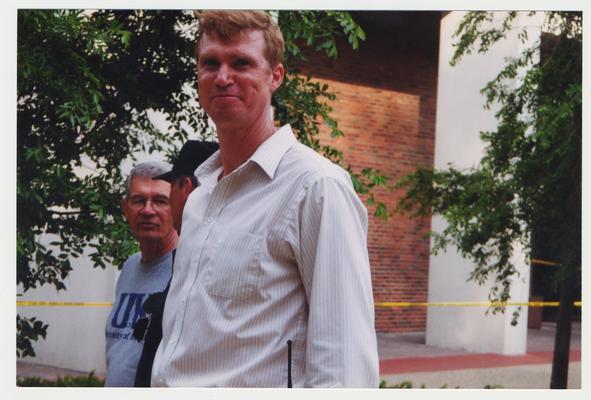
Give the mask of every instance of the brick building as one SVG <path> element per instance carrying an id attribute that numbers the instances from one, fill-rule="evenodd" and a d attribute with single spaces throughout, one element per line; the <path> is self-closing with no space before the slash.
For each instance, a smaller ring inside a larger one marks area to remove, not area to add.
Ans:
<path id="1" fill-rule="evenodd" d="M 338 139 L 331 139 L 326 130 L 320 142 L 333 144 L 343 151 L 346 164 L 351 164 L 356 171 L 366 167 L 376 168 L 389 178 L 391 184 L 418 167 L 433 167 L 437 89 L 440 12 L 381 12 L 354 12 L 354 18 L 366 31 L 366 39 L 355 52 L 343 39 L 338 45 L 339 57 L 335 60 L 319 53 L 308 53 L 309 62 L 299 68 L 303 73 L 312 75 L 314 79 L 327 84 L 337 96 L 333 114 L 345 136 Z M 386 222 L 370 216 L 368 244 L 370 257 L 375 302 L 427 302 L 429 259 L 429 239 L 425 237 L 430 228 L 430 219 L 413 221 L 395 214 Z M 426 308 L 390 308 L 376 307 L 376 328 L 378 332 L 424 331 L 426 322 Z M 392 210 L 399 194 L 381 189 L 375 195 Z"/>

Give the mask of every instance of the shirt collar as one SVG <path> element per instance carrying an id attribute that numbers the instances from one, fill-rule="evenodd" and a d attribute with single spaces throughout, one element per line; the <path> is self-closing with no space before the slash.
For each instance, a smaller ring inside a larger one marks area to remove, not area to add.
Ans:
<path id="1" fill-rule="evenodd" d="M 283 126 L 279 129 L 260 145 L 255 152 L 250 158 L 250 161 L 254 162 L 259 165 L 262 170 L 273 180 L 277 168 L 281 160 L 285 154 L 297 141 L 289 124 Z"/>
<path id="2" fill-rule="evenodd" d="M 261 144 L 254 153 L 244 165 L 251 161 L 255 163 L 273 180 L 277 168 L 284 155 L 293 144 L 298 143 L 289 124 L 283 126 L 274 133 Z M 222 166 L 219 150 L 218 150 L 197 168 L 195 172 L 197 178 L 209 176 L 219 170 Z"/>
<path id="3" fill-rule="evenodd" d="M 199 180 L 211 175 L 221 168 L 222 164 L 221 162 L 220 153 L 219 149 L 213 154 L 205 161 L 200 165 L 199 165 L 194 174 L 197 178 Z"/>

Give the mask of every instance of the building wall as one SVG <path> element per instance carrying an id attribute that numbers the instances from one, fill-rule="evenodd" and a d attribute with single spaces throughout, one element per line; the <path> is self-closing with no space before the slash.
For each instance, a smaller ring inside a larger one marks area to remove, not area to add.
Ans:
<path id="1" fill-rule="evenodd" d="M 339 55 L 336 61 L 320 54 L 308 54 L 309 61 L 301 67 L 302 73 L 311 73 L 314 79 L 328 84 L 338 99 L 332 103 L 334 116 L 345 136 L 336 140 L 329 137 L 327 128 L 323 130 L 321 143 L 331 143 L 344 152 L 345 164 L 350 164 L 357 173 L 364 167 L 377 168 L 389 178 L 390 184 L 419 167 L 433 167 L 436 103 L 438 40 L 440 12 L 409 13 L 399 12 L 379 12 L 356 16 L 365 30 L 367 38 L 355 52 L 345 42 L 338 45 Z M 424 235 L 429 231 L 430 220 L 411 220 L 395 214 L 386 222 L 370 215 L 368 244 L 375 302 L 423 302 L 427 300 L 427 287 L 429 252 L 429 242 Z M 376 307 L 376 328 L 378 332 L 424 331 L 426 322 L 425 308 L 386 308 Z M 383 202 L 392 210 L 400 193 L 381 189 L 376 192 L 376 198 Z"/>

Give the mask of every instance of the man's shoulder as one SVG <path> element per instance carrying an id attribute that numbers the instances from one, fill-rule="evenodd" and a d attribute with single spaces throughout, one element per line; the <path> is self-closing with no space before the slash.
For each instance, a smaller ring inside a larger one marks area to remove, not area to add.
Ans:
<path id="1" fill-rule="evenodd" d="M 121 268 L 121 272 L 128 271 L 131 269 L 135 268 L 137 266 L 141 263 L 141 252 L 136 252 L 127 258 L 123 263 Z"/>
<path id="2" fill-rule="evenodd" d="M 307 146 L 300 143 L 297 143 L 289 149 L 284 158 L 286 170 L 292 177 L 298 176 L 304 178 L 308 183 L 323 178 L 331 178 L 350 185 L 350 177 L 346 170 L 318 153 Z"/>
<path id="3" fill-rule="evenodd" d="M 124 263 L 124 267 L 127 264 L 136 264 L 141 262 L 141 252 L 137 252 L 128 257 Z"/>

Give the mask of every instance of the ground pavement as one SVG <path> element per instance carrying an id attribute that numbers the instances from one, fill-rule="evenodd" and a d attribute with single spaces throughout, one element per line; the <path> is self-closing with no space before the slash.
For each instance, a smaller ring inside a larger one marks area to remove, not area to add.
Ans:
<path id="1" fill-rule="evenodd" d="M 499 387 L 507 389 L 545 389 L 549 387 L 555 328 L 554 323 L 543 323 L 541 329 L 528 329 L 527 353 L 523 355 L 510 356 L 488 353 L 473 353 L 461 350 L 453 350 L 425 345 L 425 333 L 378 334 L 378 349 L 380 360 L 380 372 L 381 378 L 390 386 L 409 381 L 413 388 L 418 388 L 423 385 L 428 388 L 443 388 L 482 389 L 486 386 Z M 77 371 L 36 364 L 30 361 L 17 361 L 17 377 L 38 377 L 46 379 L 55 379 L 59 376 L 88 376 L 88 372 Z M 580 323 L 574 323 L 572 331 L 568 389 L 581 389 L 581 332 Z M 98 378 L 105 377 L 97 373 Z"/>
<path id="2" fill-rule="evenodd" d="M 555 323 L 543 323 L 541 329 L 528 329 L 527 353 L 523 355 L 510 356 L 488 353 L 474 353 L 462 350 L 452 350 L 425 345 L 425 333 L 378 334 L 378 346 L 380 358 L 380 371 L 381 379 L 385 380 L 389 386 L 398 385 L 409 381 L 414 389 L 423 386 L 427 388 L 438 388 L 445 387 L 452 388 L 481 389 L 489 386 L 510 389 L 548 389 L 550 383 L 552 356 L 552 350 L 554 345 Z M 568 389 L 581 389 L 581 334 L 580 323 L 573 323 L 572 329 L 568 384 Z"/>

